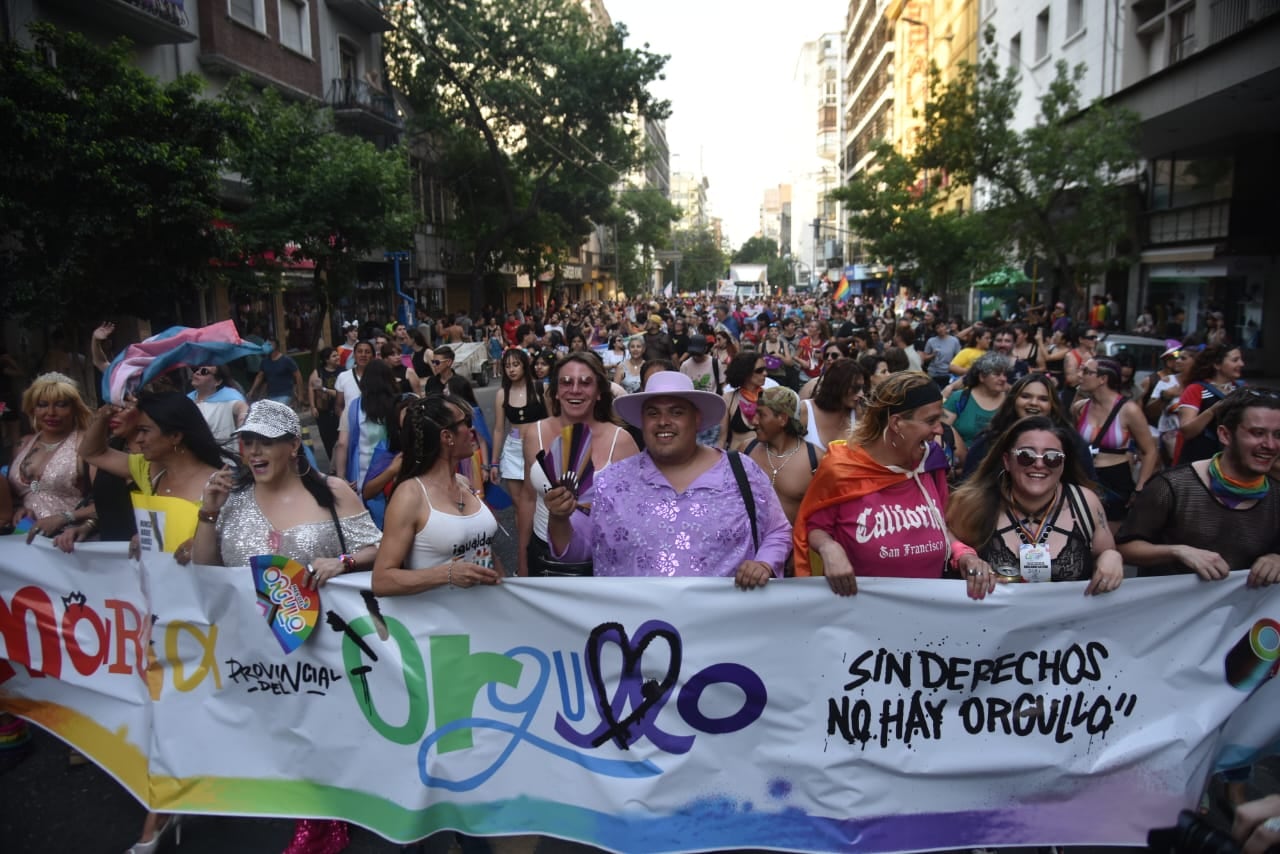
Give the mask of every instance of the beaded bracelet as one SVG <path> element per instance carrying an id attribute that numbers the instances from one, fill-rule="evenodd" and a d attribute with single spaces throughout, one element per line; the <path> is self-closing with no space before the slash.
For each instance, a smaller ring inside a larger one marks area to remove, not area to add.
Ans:
<path id="1" fill-rule="evenodd" d="M 343 572 L 351 572 L 356 570 L 356 561 L 353 556 L 343 553 L 338 558 L 343 567 Z"/>

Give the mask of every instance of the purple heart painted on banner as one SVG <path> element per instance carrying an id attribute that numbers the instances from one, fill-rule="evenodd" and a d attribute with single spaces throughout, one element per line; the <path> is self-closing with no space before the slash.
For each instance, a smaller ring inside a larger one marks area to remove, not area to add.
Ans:
<path id="1" fill-rule="evenodd" d="M 586 650 L 588 675 L 598 710 L 603 720 L 601 728 L 592 734 L 591 744 L 597 747 L 612 739 L 620 749 L 627 749 L 642 737 L 646 737 L 663 751 L 674 754 L 687 752 L 692 746 L 693 736 L 673 736 L 657 728 L 656 719 L 678 681 L 682 655 L 681 639 L 674 627 L 662 621 L 644 622 L 633 641 L 620 623 L 602 624 L 592 631 Z M 662 679 L 645 681 L 641 663 L 651 643 L 659 639 L 665 641 L 670 653 Z M 608 694 L 600 665 L 601 653 L 605 644 L 617 645 L 622 654 L 622 669 L 617 687 L 611 698 Z M 618 717 L 629 702 L 633 710 L 626 717 Z"/>

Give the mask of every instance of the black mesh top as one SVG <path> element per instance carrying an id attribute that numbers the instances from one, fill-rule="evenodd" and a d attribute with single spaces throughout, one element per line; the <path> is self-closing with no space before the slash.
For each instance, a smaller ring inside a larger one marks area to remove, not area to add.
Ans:
<path id="1" fill-rule="evenodd" d="M 1138 496 L 1116 538 L 1119 544 L 1138 539 L 1158 544 L 1180 544 L 1215 552 L 1221 556 L 1233 570 L 1248 569 L 1261 555 L 1280 552 L 1280 482 L 1272 478 L 1268 495 L 1248 509 L 1232 510 L 1219 503 L 1191 465 L 1187 464 L 1163 471 L 1152 478 Z M 1167 575 L 1193 572 L 1188 567 L 1176 562 L 1168 565 L 1141 567 L 1139 576 Z"/>

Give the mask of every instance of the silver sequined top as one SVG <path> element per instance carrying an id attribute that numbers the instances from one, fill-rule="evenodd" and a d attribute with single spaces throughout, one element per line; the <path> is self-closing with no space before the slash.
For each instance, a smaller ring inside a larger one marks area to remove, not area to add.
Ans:
<path id="1" fill-rule="evenodd" d="M 285 556 L 306 564 L 319 557 L 338 557 L 343 550 L 332 520 L 302 524 L 282 531 L 274 530 L 256 502 L 254 486 L 250 486 L 234 492 L 228 497 L 218 517 L 217 528 L 223 564 L 227 566 L 246 566 L 253 555 L 273 554 Z M 348 555 L 366 546 L 380 544 L 381 534 L 367 510 L 357 515 L 343 518 L 340 521 Z"/>

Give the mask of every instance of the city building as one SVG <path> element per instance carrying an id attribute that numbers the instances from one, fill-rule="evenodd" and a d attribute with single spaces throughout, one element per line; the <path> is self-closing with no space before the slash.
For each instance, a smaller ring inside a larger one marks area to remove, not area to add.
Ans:
<path id="1" fill-rule="evenodd" d="M 1187 310 L 1187 332 L 1202 327 L 1206 311 L 1223 310 L 1231 338 L 1244 346 L 1248 370 L 1255 372 L 1280 363 L 1280 341 L 1263 333 L 1280 325 L 1280 239 L 1269 225 L 1271 203 L 1280 189 L 1280 170 L 1275 157 L 1280 129 L 1280 4 L 1272 0 L 1140 0 L 1122 5 L 1096 0 L 1051 0 L 1031 5 L 1013 0 L 981 0 L 979 24 L 995 27 L 998 55 L 1021 72 L 1022 88 L 1017 127 L 1030 127 L 1059 60 L 1086 68 L 1081 87 L 1085 102 L 1102 99 L 1109 105 L 1134 111 L 1140 118 L 1140 168 L 1133 180 L 1136 213 L 1131 244 L 1112 248 L 1116 254 L 1136 260 L 1129 268 L 1092 284 L 1092 293 L 1113 295 L 1124 308 L 1127 322 L 1150 306 L 1161 328 L 1173 306 Z"/>
<path id="2" fill-rule="evenodd" d="M 359 135 L 385 148 L 399 140 L 403 124 L 383 77 L 381 34 L 392 27 L 378 0 L 228 0 L 196 3 L 179 0 L 12 0 L 3 4 L 3 37 L 30 45 L 28 25 L 41 20 L 104 44 L 126 36 L 133 44 L 133 59 L 138 68 L 164 84 L 186 73 L 204 78 L 206 97 L 219 97 L 233 78 L 244 75 L 258 86 L 274 88 L 287 98 L 331 106 L 337 131 Z M 153 325 L 202 324 L 230 316 L 251 317 L 269 334 L 288 337 L 289 346 L 311 349 L 297 318 L 310 313 L 313 264 L 303 261 L 284 273 L 285 289 L 274 294 L 232 291 L 223 285 L 191 293 L 177 309 L 157 305 Z M 379 253 L 361 260 L 353 296 L 338 310 L 349 316 L 384 316 L 395 309 L 394 284 L 395 263 Z M 241 192 L 233 175 L 224 180 L 227 207 L 243 204 Z"/>
<path id="3" fill-rule="evenodd" d="M 826 32 L 801 47 L 797 70 L 805 101 L 813 108 L 814 147 L 798 157 L 799 166 L 792 177 L 792 230 L 790 248 L 795 276 L 792 285 L 807 289 L 834 262 L 841 252 L 838 237 L 843 227 L 838 204 L 829 195 L 839 183 L 838 165 L 842 148 L 844 101 L 844 33 L 839 31 Z"/>
<path id="4" fill-rule="evenodd" d="M 1138 183 L 1142 207 L 1136 227 L 1139 258 L 1128 280 L 1127 309 L 1131 318 L 1149 304 L 1161 317 L 1169 304 L 1186 308 L 1188 325 L 1200 326 L 1208 309 L 1223 310 L 1229 336 L 1245 348 L 1247 369 L 1254 373 L 1280 364 L 1280 265 L 1280 237 L 1273 226 L 1273 203 L 1280 190 L 1280 166 L 1275 155 L 1280 141 L 1280 3 L 1273 0 L 1188 0 L 1184 2 L 1145 0 L 1126 5 L 1118 31 L 1124 49 L 1117 68 L 1122 86 L 1107 102 L 1133 110 L 1141 117 L 1141 152 L 1146 162 Z"/>
<path id="5" fill-rule="evenodd" d="M 706 177 L 687 172 L 672 172 L 670 176 L 670 201 L 681 209 L 681 217 L 675 228 L 679 230 L 698 230 L 707 228 L 710 220 L 707 192 L 709 183 Z"/>

